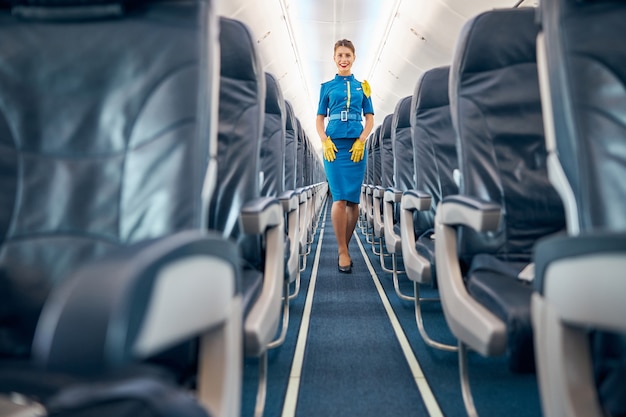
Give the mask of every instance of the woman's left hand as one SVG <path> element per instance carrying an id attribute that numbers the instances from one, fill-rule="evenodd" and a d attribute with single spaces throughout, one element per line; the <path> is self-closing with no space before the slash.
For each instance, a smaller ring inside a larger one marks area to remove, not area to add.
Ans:
<path id="1" fill-rule="evenodd" d="M 360 162 L 363 159 L 365 146 L 365 142 L 357 138 L 353 144 L 349 152 L 352 153 L 351 160 L 356 163 Z"/>

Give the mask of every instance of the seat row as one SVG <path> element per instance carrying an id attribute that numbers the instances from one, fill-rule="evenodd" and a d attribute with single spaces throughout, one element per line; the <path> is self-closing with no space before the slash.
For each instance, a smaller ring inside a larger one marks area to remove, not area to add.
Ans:
<path id="1" fill-rule="evenodd" d="M 434 348 L 458 351 L 462 393 L 468 415 L 478 415 L 472 398 L 467 367 L 468 348 L 484 356 L 506 355 L 512 372 L 537 372 L 545 416 L 599 415 L 626 415 L 624 384 L 615 383 L 626 376 L 626 313 L 622 299 L 626 282 L 620 272 L 624 259 L 624 188 L 618 179 L 626 170 L 623 148 L 626 138 L 621 103 L 626 99 L 622 69 L 626 54 L 619 37 L 625 32 L 618 22 L 626 12 L 623 1 L 594 2 L 566 0 L 545 0 L 538 9 L 495 10 L 478 15 L 466 23 L 458 39 L 451 65 L 426 71 L 418 81 L 413 95 L 400 100 L 393 115 L 388 115 L 368 140 L 368 168 L 362 194 L 361 224 L 384 266 L 384 256 L 392 256 L 392 273 L 399 297 L 414 301 L 418 328 L 423 341 Z M 458 344 L 452 347 L 431 339 L 425 331 L 420 312 L 420 285 L 437 285 L 445 318 Z M 404 272 L 414 285 L 414 295 L 399 293 L 398 276 Z M 398 271 L 396 257 L 401 255 L 405 271 Z"/>
<path id="2" fill-rule="evenodd" d="M 240 21 L 217 17 L 212 1 L 156 2 L 51 1 L 0 1 L 0 135 L 1 145 L 0 356 L 0 415 L 73 415 L 240 416 L 243 356 L 258 357 L 264 370 L 268 349 L 279 345 L 281 307 L 306 258 L 326 191 L 322 168 L 273 76 L 263 73 L 251 33 Z M 260 383 L 256 415 L 262 415 L 265 385 Z"/>

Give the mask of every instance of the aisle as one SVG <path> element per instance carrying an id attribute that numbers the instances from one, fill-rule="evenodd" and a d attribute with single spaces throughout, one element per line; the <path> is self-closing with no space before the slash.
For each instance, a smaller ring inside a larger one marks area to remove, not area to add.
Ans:
<path id="1" fill-rule="evenodd" d="M 337 266 L 336 242 L 330 221 L 330 210 L 328 210 L 324 227 L 307 340 L 295 415 L 299 417 L 316 416 L 343 416 L 348 415 L 371 416 L 396 415 L 428 415 L 402 351 L 357 242 L 358 236 L 353 237 L 350 250 L 354 265 L 352 274 L 338 273 Z"/>

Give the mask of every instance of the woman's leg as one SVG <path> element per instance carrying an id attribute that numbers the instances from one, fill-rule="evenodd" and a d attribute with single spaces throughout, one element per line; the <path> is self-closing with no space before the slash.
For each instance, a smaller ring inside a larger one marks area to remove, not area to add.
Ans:
<path id="1" fill-rule="evenodd" d="M 346 227 L 346 247 L 349 247 L 350 242 L 358 220 L 359 210 L 359 206 L 357 203 L 347 202 L 346 207 L 347 224 Z"/>
<path id="2" fill-rule="evenodd" d="M 331 210 L 331 218 L 337 241 L 338 246 L 339 264 L 341 266 L 349 266 L 351 261 L 348 251 L 347 241 L 346 237 L 348 224 L 347 209 L 347 202 L 343 199 L 338 201 L 334 201 Z"/>

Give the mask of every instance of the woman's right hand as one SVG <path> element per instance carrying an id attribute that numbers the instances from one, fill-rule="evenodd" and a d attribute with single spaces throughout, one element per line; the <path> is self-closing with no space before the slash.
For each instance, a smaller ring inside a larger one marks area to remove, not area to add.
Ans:
<path id="1" fill-rule="evenodd" d="M 337 149 L 335 145 L 332 141 L 330 137 L 329 136 L 325 139 L 327 140 L 322 141 L 323 153 L 323 158 L 329 162 L 333 162 L 336 158 L 335 154 L 337 151 Z"/>

